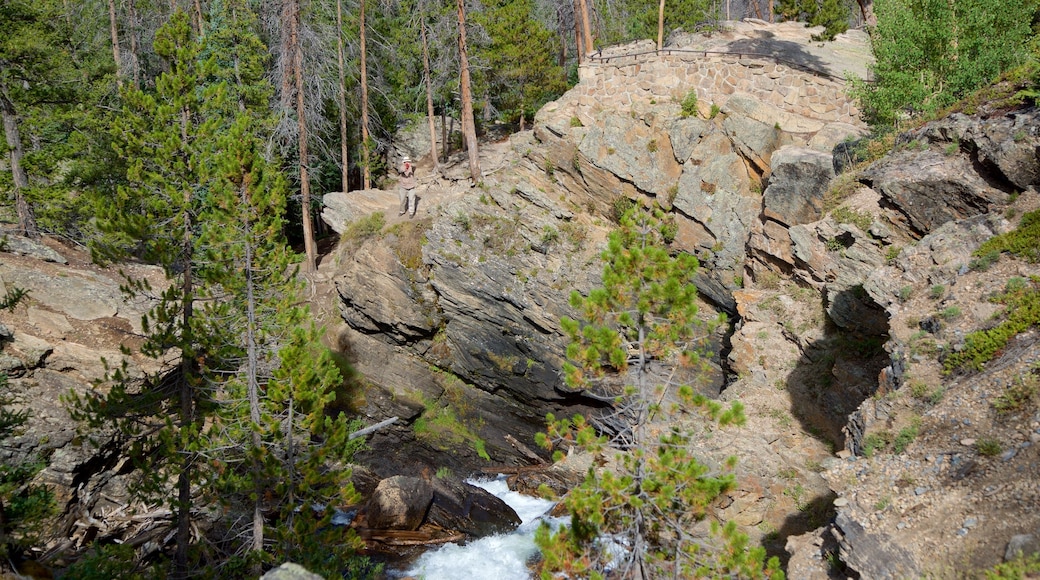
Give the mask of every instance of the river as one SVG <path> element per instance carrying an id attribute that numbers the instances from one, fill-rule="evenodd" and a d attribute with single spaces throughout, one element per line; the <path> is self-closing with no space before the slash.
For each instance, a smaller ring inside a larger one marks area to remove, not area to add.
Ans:
<path id="1" fill-rule="evenodd" d="M 528 580 L 533 576 L 528 565 L 539 554 L 534 542 L 535 531 L 555 502 L 529 496 L 510 491 L 504 477 L 488 481 L 470 480 L 470 484 L 480 487 L 497 496 L 514 509 L 523 523 L 512 533 L 489 536 L 464 544 L 448 544 L 424 553 L 405 571 L 390 572 L 392 578 L 412 577 L 427 580 Z M 558 525 L 565 520 L 549 518 L 551 525 Z"/>

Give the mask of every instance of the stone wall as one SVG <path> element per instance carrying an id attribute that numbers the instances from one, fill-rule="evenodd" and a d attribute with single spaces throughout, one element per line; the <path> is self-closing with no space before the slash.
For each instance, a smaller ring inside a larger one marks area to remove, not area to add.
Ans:
<path id="1" fill-rule="evenodd" d="M 639 102 L 681 102 L 690 89 L 696 88 L 700 103 L 723 106 L 732 94 L 741 93 L 795 115 L 828 123 L 841 122 L 862 127 L 858 108 L 846 93 L 847 87 L 844 82 L 762 57 L 734 54 L 671 51 L 661 54 L 645 54 L 613 57 L 601 60 L 591 59 L 580 67 L 579 110 L 584 114 L 594 108 L 623 109 Z"/>

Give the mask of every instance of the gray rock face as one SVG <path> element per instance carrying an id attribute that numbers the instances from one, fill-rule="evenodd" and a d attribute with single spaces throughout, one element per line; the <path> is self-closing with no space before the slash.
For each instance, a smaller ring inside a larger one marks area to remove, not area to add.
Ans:
<path id="1" fill-rule="evenodd" d="M 781 223 L 790 226 L 805 224 L 817 221 L 822 217 L 823 198 L 834 175 L 832 155 L 811 149 L 789 146 L 778 150 L 772 157 L 772 172 L 768 186 L 764 193 L 764 215 Z"/>
<path id="2" fill-rule="evenodd" d="M 582 154 L 598 166 L 633 184 L 642 191 L 662 196 L 675 184 L 681 172 L 681 167 L 674 152 L 667 132 L 656 126 L 653 120 L 634 119 L 612 114 L 597 119 L 597 124 L 589 128 L 579 146 Z"/>
<path id="3" fill-rule="evenodd" d="M 387 530 L 416 530 L 423 522 L 433 498 L 433 488 L 429 481 L 417 477 L 395 476 L 381 481 L 367 501 L 363 510 L 369 528 Z"/>
<path id="4" fill-rule="evenodd" d="M 982 169 L 995 173 L 997 178 L 1010 183 L 1021 190 L 1040 182 L 1040 109 L 1034 106 L 1006 114 L 983 119 L 957 113 L 927 125 L 913 135 L 938 144 L 950 143 L 969 152 L 979 162 Z"/>
<path id="5" fill-rule="evenodd" d="M 835 521 L 833 533 L 839 544 L 842 561 L 865 578 L 881 580 L 896 580 L 920 576 L 922 571 L 918 569 L 910 555 L 884 533 L 869 532 L 858 522 L 851 518 L 846 511 L 839 511 Z"/>
<path id="6" fill-rule="evenodd" d="M 961 155 L 946 155 L 943 151 L 927 150 L 923 151 L 906 151 L 895 153 L 874 164 L 863 174 L 863 178 L 871 188 L 881 194 L 907 217 L 910 226 L 918 233 L 925 234 L 949 221 L 962 219 L 987 212 L 994 204 L 1007 202 L 1008 194 L 991 186 L 975 169 L 970 159 Z"/>
<path id="7" fill-rule="evenodd" d="M 56 251 L 42 243 L 32 239 L 14 235 L 3 235 L 0 239 L 0 251 L 8 252 L 14 254 L 28 257 L 44 261 L 62 264 L 68 264 L 67 260 Z"/>

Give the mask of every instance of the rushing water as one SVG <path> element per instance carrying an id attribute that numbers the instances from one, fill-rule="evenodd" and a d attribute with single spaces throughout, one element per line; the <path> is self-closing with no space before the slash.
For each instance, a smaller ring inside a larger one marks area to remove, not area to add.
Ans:
<path id="1" fill-rule="evenodd" d="M 469 481 L 468 483 L 481 487 L 500 498 L 515 510 L 523 523 L 514 532 L 486 537 L 464 545 L 448 544 L 425 553 L 406 571 L 395 574 L 398 578 L 409 576 L 426 580 L 528 580 L 532 576 L 527 564 L 538 553 L 534 541 L 534 533 L 547 511 L 552 508 L 554 502 L 523 495 L 509 490 L 504 477 L 490 481 Z"/>

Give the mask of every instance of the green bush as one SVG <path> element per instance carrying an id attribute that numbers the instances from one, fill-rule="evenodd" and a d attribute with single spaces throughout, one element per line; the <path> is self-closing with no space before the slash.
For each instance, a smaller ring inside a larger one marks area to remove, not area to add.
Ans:
<path id="1" fill-rule="evenodd" d="M 681 116 L 685 118 L 687 117 L 696 116 L 698 112 L 697 108 L 698 106 L 698 97 L 695 89 L 691 89 L 684 98 L 681 103 Z"/>
<path id="2" fill-rule="evenodd" d="M 976 442 L 975 446 L 978 453 L 983 456 L 995 456 L 1000 454 L 1003 450 L 1002 444 L 995 438 L 985 436 L 979 438 Z"/>
<path id="3" fill-rule="evenodd" d="M 1028 287 L 1017 291 L 1002 293 L 991 300 L 1007 305 L 1002 314 L 1005 318 L 994 327 L 973 332 L 966 336 L 964 346 L 960 351 L 951 353 L 943 360 L 944 370 L 948 372 L 970 368 L 979 370 L 1015 336 L 1040 323 L 1040 277 L 1034 277 Z"/>

